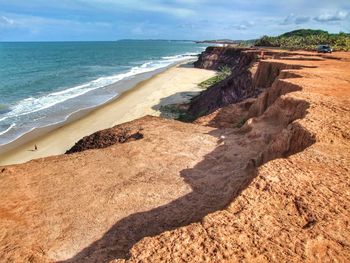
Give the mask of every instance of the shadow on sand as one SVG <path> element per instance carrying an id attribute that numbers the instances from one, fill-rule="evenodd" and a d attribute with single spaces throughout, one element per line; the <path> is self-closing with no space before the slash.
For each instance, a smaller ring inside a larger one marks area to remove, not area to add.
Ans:
<path id="1" fill-rule="evenodd" d="M 152 109 L 160 112 L 160 117 L 167 118 L 176 119 L 180 116 L 179 115 L 186 112 L 188 108 L 188 105 L 185 105 L 188 103 L 194 98 L 200 94 L 200 91 L 196 92 L 190 91 L 186 92 L 179 92 L 165 98 L 162 98 L 158 104 L 153 106 Z"/>
<path id="2" fill-rule="evenodd" d="M 113 226 L 100 238 L 68 260 L 62 262 L 68 263 L 77 262 L 105 262 L 112 259 L 128 257 L 128 252 L 135 243 L 145 237 L 157 235 L 165 231 L 170 230 L 199 221 L 208 214 L 224 208 L 238 196 L 250 183 L 257 173 L 257 168 L 268 161 L 300 151 L 314 143 L 311 138 L 307 143 L 290 151 L 277 153 L 267 156 L 271 142 L 267 142 L 259 138 L 253 139 L 249 136 L 249 131 L 243 132 L 236 129 L 216 129 L 209 134 L 218 138 L 218 145 L 215 150 L 203 157 L 202 161 L 190 169 L 181 170 L 180 175 L 188 185 L 192 188 L 192 192 L 167 204 L 148 211 L 133 214 L 119 221 Z M 279 135 L 286 126 L 271 129 L 271 137 Z M 303 115 L 305 116 L 308 105 L 305 105 Z M 226 135 L 223 140 L 222 134 Z M 265 158 L 260 157 L 265 154 Z"/>
<path id="3" fill-rule="evenodd" d="M 187 63 L 181 64 L 177 67 L 184 68 L 194 68 L 194 62 L 189 62 Z"/>

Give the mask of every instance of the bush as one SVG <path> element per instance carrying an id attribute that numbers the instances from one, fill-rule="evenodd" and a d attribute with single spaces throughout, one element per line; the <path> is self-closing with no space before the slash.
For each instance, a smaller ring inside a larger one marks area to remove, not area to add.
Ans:
<path id="1" fill-rule="evenodd" d="M 297 49 L 310 50 L 314 51 L 318 45 L 322 44 L 326 44 L 331 45 L 334 51 L 350 51 L 350 34 L 348 34 L 341 32 L 338 34 L 330 34 L 326 31 L 318 30 L 305 29 L 301 29 L 285 33 L 279 36 L 275 37 L 268 36 L 264 36 L 255 42 L 255 46 L 277 47 L 289 49 Z"/>
<path id="2" fill-rule="evenodd" d="M 247 120 L 247 118 L 241 117 L 234 125 L 233 127 L 236 128 L 240 128 L 244 125 Z"/>
<path id="3" fill-rule="evenodd" d="M 224 66 L 220 67 L 218 72 L 217 75 L 209 79 L 204 81 L 197 85 L 200 87 L 204 89 L 206 89 L 214 85 L 227 78 L 231 73 L 231 69 L 227 66 Z"/>

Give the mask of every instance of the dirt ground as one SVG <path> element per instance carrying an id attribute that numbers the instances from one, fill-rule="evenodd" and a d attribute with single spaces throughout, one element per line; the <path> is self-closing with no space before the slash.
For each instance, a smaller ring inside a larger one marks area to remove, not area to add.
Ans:
<path id="1" fill-rule="evenodd" d="M 305 53 L 276 60 L 271 58 L 261 61 L 258 70 L 265 72 L 269 67 L 280 71 L 278 77 L 270 81 L 274 83 L 257 98 L 223 108 L 190 124 L 149 116 L 109 129 L 108 134 L 124 129 L 141 131 L 142 138 L 112 145 L 108 147 L 34 160 L 24 164 L 0 167 L 0 262 L 246 262 L 346 262 L 350 257 L 350 166 L 350 53 L 344 53 L 315 57 Z M 297 69 L 286 69 L 285 65 L 298 65 Z M 267 73 L 260 78 L 270 78 Z"/>

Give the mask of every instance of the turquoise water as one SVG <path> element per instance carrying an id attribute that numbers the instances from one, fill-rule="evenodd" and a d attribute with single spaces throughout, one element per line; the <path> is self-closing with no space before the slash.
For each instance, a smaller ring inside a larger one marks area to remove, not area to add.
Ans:
<path id="1" fill-rule="evenodd" d="M 92 107 L 103 103 L 119 95 L 118 89 L 106 88 L 111 84 L 133 78 L 138 75 L 164 68 L 172 64 L 189 58 L 201 52 L 205 46 L 190 42 L 170 41 L 153 41 L 124 40 L 112 42 L 59 42 L 37 43 L 0 43 L 0 145 L 5 144 L 34 129 L 63 121 L 72 113 L 80 109 Z"/>

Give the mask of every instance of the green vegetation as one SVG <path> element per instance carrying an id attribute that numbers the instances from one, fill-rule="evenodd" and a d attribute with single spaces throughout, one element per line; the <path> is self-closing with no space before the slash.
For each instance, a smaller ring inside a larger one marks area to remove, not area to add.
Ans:
<path id="1" fill-rule="evenodd" d="M 186 112 L 186 109 L 182 108 L 177 104 L 170 104 L 168 105 L 163 105 L 160 107 L 160 111 L 163 112 L 171 114 L 180 114 Z"/>
<path id="2" fill-rule="evenodd" d="M 188 106 L 183 105 L 185 104 L 170 104 L 168 105 L 162 105 L 160 108 L 161 113 L 162 111 L 162 116 L 168 118 L 175 119 L 184 122 L 192 122 L 199 116 L 193 116 L 187 113 L 187 108 Z"/>
<path id="3" fill-rule="evenodd" d="M 163 116 L 168 118 L 175 119 L 179 118 L 182 115 L 186 113 L 187 109 L 182 107 L 180 106 L 182 105 L 174 104 L 171 104 L 167 105 L 162 105 L 160 108 L 161 113 L 162 111 Z"/>
<path id="4" fill-rule="evenodd" d="M 173 104 L 169 105 L 164 105 L 160 107 L 160 111 L 162 112 L 163 116 L 168 116 L 166 117 L 176 119 L 183 122 L 192 122 L 198 118 L 204 115 L 205 115 L 206 112 L 200 112 L 200 113 L 196 115 L 192 115 L 188 113 L 188 109 L 187 108 L 184 104 Z M 227 66 L 224 66 L 219 68 L 217 75 L 198 84 L 200 88 L 206 89 L 216 84 L 225 79 L 229 76 L 231 75 L 231 68 Z M 189 100 L 191 101 L 197 97 L 198 95 L 193 97 Z"/>
<path id="5" fill-rule="evenodd" d="M 193 115 L 189 114 L 187 110 L 189 105 L 183 104 L 170 104 L 168 105 L 164 105 L 160 107 L 160 110 L 162 114 L 162 116 L 167 118 L 174 119 L 184 122 L 192 122 L 198 118 L 206 114 L 204 113 L 206 112 L 201 112 L 197 115 Z"/>
<path id="6" fill-rule="evenodd" d="M 205 115 L 206 112 L 201 112 L 195 116 L 188 113 L 187 109 L 176 107 L 178 106 L 172 105 L 161 106 L 161 111 L 170 113 L 176 119 L 183 122 L 192 122 L 198 118 L 204 115 Z M 204 89 L 206 89 L 216 84 L 225 79 L 229 76 L 231 75 L 231 71 L 230 67 L 226 66 L 224 66 L 219 68 L 217 75 L 211 78 L 200 83 L 198 86 Z M 197 97 L 198 96 L 191 97 L 191 101 Z"/>
<path id="7" fill-rule="evenodd" d="M 162 116 L 168 118 L 175 119 L 184 122 L 188 122 L 188 123 L 192 122 L 205 114 L 205 112 L 201 113 L 200 113 L 197 115 L 192 115 L 188 113 L 187 109 L 188 105 L 187 104 L 187 108 L 184 104 L 172 104 L 168 105 L 164 105 L 160 107 L 160 111 L 162 112 Z"/>
<path id="8" fill-rule="evenodd" d="M 223 66 L 221 67 L 220 67 L 218 72 L 217 75 L 198 84 L 198 86 L 204 89 L 206 89 L 214 85 L 227 78 L 231 73 L 231 69 L 227 66 Z"/>
<path id="9" fill-rule="evenodd" d="M 298 29 L 300 30 L 296 30 L 288 32 L 287 32 L 281 35 L 281 37 L 291 37 L 295 36 L 306 37 L 311 35 L 315 35 L 328 34 L 328 32 L 323 30 L 319 30 L 305 29 Z"/>
<path id="10" fill-rule="evenodd" d="M 350 34 L 341 32 L 338 34 L 331 34 L 326 31 L 321 30 L 302 29 L 288 32 L 276 37 L 264 36 L 255 42 L 255 46 L 259 46 L 276 47 L 288 49 L 316 50 L 317 46 L 321 44 L 326 44 L 331 45 L 334 51 L 350 51 Z"/>
<path id="11" fill-rule="evenodd" d="M 197 119 L 197 117 L 189 114 L 185 112 L 185 113 L 180 114 L 178 118 L 176 120 L 184 122 L 190 123 Z"/>
<path id="12" fill-rule="evenodd" d="M 197 113 L 199 114 L 194 115 L 190 114 L 186 111 L 179 115 L 180 116 L 176 119 L 183 122 L 192 122 L 199 118 L 200 117 L 204 116 L 208 112 L 204 111 Z"/>
<path id="13" fill-rule="evenodd" d="M 234 128 L 240 128 L 244 125 L 247 120 L 247 118 L 242 117 L 234 124 Z"/>
<path id="14" fill-rule="evenodd" d="M 257 40 L 255 39 L 251 39 L 253 40 L 242 40 L 238 43 L 237 47 L 244 48 L 249 48 L 253 46 L 254 46 L 254 45 Z"/>

